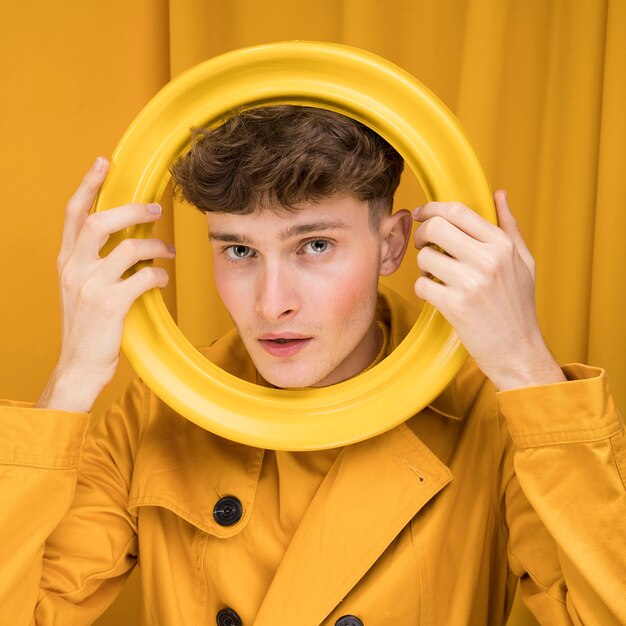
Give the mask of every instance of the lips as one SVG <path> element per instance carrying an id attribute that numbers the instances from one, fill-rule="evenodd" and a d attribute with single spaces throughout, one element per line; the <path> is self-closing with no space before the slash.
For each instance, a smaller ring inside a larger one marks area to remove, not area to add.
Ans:
<path id="1" fill-rule="evenodd" d="M 274 357 L 283 358 L 291 357 L 297 354 L 303 349 L 312 341 L 312 337 L 307 337 L 294 333 L 287 332 L 283 333 L 268 333 L 259 338 L 260 343 L 267 353 Z"/>

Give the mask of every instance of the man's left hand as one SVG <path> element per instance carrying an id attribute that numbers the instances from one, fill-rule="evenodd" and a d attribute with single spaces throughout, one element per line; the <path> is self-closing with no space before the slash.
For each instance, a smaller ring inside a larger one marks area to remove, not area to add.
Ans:
<path id="1" fill-rule="evenodd" d="M 420 224 L 414 234 L 418 266 L 422 274 L 414 284 L 417 296 L 434 305 L 452 325 L 467 349 L 483 372 L 491 379 L 499 390 L 564 381 L 565 377 L 546 346 L 539 328 L 535 306 L 535 263 L 522 237 L 515 219 L 509 209 L 505 192 L 500 190 L 494 196 L 499 226 L 491 224 L 465 205 L 455 202 L 430 202 L 414 211 L 413 216 Z"/>

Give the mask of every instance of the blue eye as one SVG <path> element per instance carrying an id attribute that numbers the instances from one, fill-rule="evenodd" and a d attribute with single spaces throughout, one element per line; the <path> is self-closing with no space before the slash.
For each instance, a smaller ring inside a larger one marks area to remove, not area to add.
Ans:
<path id="1" fill-rule="evenodd" d="M 238 244 L 230 246 L 226 249 L 227 256 L 232 259 L 239 259 L 246 258 L 251 256 L 252 250 L 250 247 Z"/>
<path id="2" fill-rule="evenodd" d="M 305 243 L 305 251 L 309 251 L 313 254 L 321 254 L 327 251 L 330 246 L 330 242 L 326 240 L 313 240 Z"/>

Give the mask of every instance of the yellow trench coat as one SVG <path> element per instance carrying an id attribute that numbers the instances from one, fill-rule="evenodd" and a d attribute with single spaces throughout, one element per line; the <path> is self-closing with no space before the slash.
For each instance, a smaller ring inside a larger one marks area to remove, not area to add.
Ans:
<path id="1" fill-rule="evenodd" d="M 338 624 L 451 626 L 504 624 L 519 576 L 525 601 L 543 624 L 626 624 L 626 442 L 623 424 L 613 404 L 603 371 L 580 365 L 565 366 L 568 382 L 497 393 L 470 360 L 438 400 L 407 422 L 378 437 L 335 451 L 300 453 L 266 451 L 223 440 L 173 413 L 138 380 L 103 419 L 89 429 L 89 415 L 35 409 L 17 402 L 4 402 L 0 414 L 0 625 L 89 625 L 113 600 L 135 563 L 140 564 L 144 595 L 143 623 L 165 626 L 221 624 L 237 624 L 262 626 Z M 253 381 L 257 375 L 239 339 L 231 333 L 210 348 L 207 355 L 225 369 Z M 416 314 L 388 292 L 381 298 L 381 315 L 390 319 L 392 348 L 404 337 Z M 223 526 L 224 498 L 233 496 L 240 520 Z"/>

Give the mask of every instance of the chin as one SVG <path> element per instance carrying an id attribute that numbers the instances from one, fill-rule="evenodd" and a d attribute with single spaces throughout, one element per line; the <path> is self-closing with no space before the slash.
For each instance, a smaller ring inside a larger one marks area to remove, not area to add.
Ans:
<path id="1" fill-rule="evenodd" d="M 274 386 L 280 388 L 287 388 L 292 389 L 305 388 L 314 386 L 326 377 L 322 372 L 300 372 L 292 371 L 277 372 L 270 369 L 269 370 L 257 366 L 258 371 L 265 380 Z"/>
<path id="2" fill-rule="evenodd" d="M 299 376 L 287 376 L 273 375 L 270 373 L 266 375 L 260 372 L 263 378 L 272 385 L 278 388 L 289 389 L 295 389 L 311 387 L 317 383 L 319 379 L 316 377 L 311 378 L 309 377 L 303 378 Z"/>

